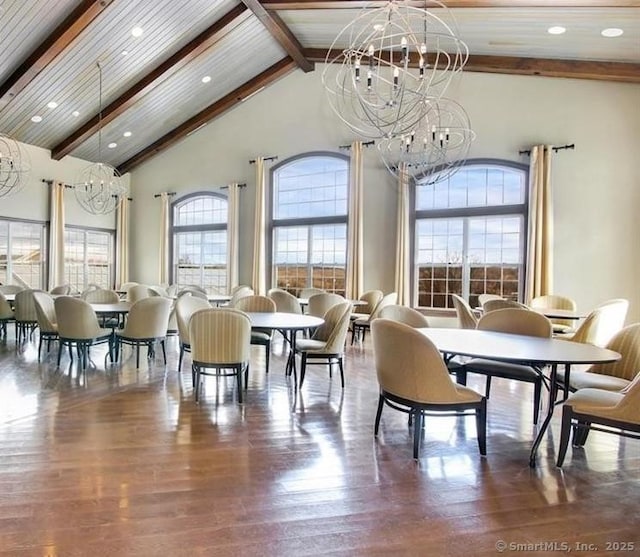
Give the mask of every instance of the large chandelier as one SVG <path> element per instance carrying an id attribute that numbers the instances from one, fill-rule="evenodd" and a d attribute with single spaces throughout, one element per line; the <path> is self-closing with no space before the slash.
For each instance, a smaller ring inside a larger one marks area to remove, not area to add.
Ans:
<path id="1" fill-rule="evenodd" d="M 380 140 L 377 145 L 387 169 L 396 176 L 401 163 L 405 163 L 406 172 L 423 186 L 441 181 L 449 177 L 463 165 L 468 155 L 471 144 L 475 137 L 467 113 L 459 103 L 447 98 L 429 98 L 424 101 L 424 115 L 415 127 L 403 134 Z"/>
<path id="2" fill-rule="evenodd" d="M 332 108 L 345 124 L 361 136 L 372 138 L 390 137 L 411 132 L 424 116 L 426 108 L 425 97 L 437 98 L 443 95 L 454 76 L 461 71 L 468 58 L 468 47 L 457 37 L 453 22 L 446 7 L 436 0 L 426 0 L 421 3 L 391 0 L 381 8 L 363 8 L 360 14 L 341 31 L 333 42 L 325 60 L 326 64 L 322 78 Z"/>
<path id="3" fill-rule="evenodd" d="M 26 181 L 26 177 L 30 169 L 29 158 L 26 151 L 22 148 L 19 143 L 7 135 L 0 133 L 0 198 L 17 193 L 24 185 Z"/>
<path id="4" fill-rule="evenodd" d="M 122 183 L 120 175 L 114 167 L 105 162 L 96 162 L 84 168 L 74 183 L 74 190 L 77 201 L 84 210 L 92 214 L 105 214 L 113 212 L 116 208 L 121 196 L 126 195 L 126 189 Z M 101 161 L 102 145 L 102 68 L 100 62 L 96 62 L 99 72 L 99 111 L 98 134 L 98 160 Z"/>

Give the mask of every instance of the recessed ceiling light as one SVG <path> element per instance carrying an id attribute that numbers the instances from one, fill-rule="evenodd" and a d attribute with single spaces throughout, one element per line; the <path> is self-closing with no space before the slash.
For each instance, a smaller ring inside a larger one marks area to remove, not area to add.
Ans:
<path id="1" fill-rule="evenodd" d="M 142 36 L 144 32 L 142 28 L 138 26 L 135 26 L 131 31 L 132 36 L 138 38 Z"/>
<path id="2" fill-rule="evenodd" d="M 75 110 L 77 111 L 73 111 L 72 114 L 73 117 L 78 117 L 80 115 L 79 111 Z"/>
<path id="3" fill-rule="evenodd" d="M 553 26 L 547 29 L 549 34 L 558 35 L 563 34 L 566 32 L 566 28 L 562 26 Z"/>
<path id="4" fill-rule="evenodd" d="M 131 131 L 125 131 L 123 134 L 124 137 L 131 137 L 132 133 Z"/>
<path id="5" fill-rule="evenodd" d="M 624 32 L 622 29 L 618 28 L 607 28 L 603 30 L 602 29 L 601 34 L 603 37 L 612 38 L 621 36 Z"/>
<path id="6" fill-rule="evenodd" d="M 207 75 L 202 78 L 202 82 L 205 83 L 207 83 L 211 81 L 211 77 Z"/>
<path id="7" fill-rule="evenodd" d="M 52 101 L 48 103 L 47 106 L 49 109 L 53 109 L 57 108 L 58 104 L 57 102 L 53 101 Z"/>
<path id="8" fill-rule="evenodd" d="M 128 57 L 129 53 L 127 50 L 123 50 L 121 53 L 121 55 L 126 57 L 127 55 Z"/>
<path id="9" fill-rule="evenodd" d="M 31 121 L 35 123 L 38 123 L 42 121 L 42 117 L 38 115 L 35 115 L 31 117 Z"/>
<path id="10" fill-rule="evenodd" d="M 116 147 L 117 147 L 117 143 L 113 142 L 112 142 L 108 144 L 108 148 L 112 149 Z"/>

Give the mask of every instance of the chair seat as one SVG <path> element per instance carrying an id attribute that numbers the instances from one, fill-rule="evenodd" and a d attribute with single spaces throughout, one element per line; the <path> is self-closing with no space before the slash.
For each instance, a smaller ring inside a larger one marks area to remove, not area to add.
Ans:
<path id="1" fill-rule="evenodd" d="M 610 410 L 621 401 L 624 395 L 618 392 L 609 391 L 595 388 L 585 388 L 574 393 L 569 397 L 565 403 L 573 407 L 574 412 L 581 413 L 586 413 L 606 418 L 611 416 Z"/>
<path id="2" fill-rule="evenodd" d="M 269 343 L 271 340 L 271 334 L 261 331 L 251 331 L 251 344 L 260 343 Z"/>
<path id="3" fill-rule="evenodd" d="M 631 382 L 625 379 L 607 375 L 585 371 L 571 370 L 570 375 L 570 387 L 572 390 L 587 389 L 600 389 L 608 391 L 619 391 L 627 386 Z M 558 379 L 564 383 L 564 370 L 558 370 Z"/>
<path id="4" fill-rule="evenodd" d="M 300 351 L 311 352 L 322 352 L 326 346 L 326 342 L 318 340 L 310 339 L 299 339 L 296 344 L 296 350 Z"/>
<path id="5" fill-rule="evenodd" d="M 367 320 L 368 319 L 370 314 L 353 312 L 350 314 L 350 318 L 353 322 L 353 320 L 363 319 Z"/>
<path id="6" fill-rule="evenodd" d="M 575 330 L 572 326 L 554 323 L 553 323 L 552 327 L 553 333 L 558 334 L 571 334 L 575 332 Z"/>
<path id="7" fill-rule="evenodd" d="M 361 317 L 357 319 L 356 319 L 354 323 L 358 326 L 363 327 L 369 327 L 370 323 L 369 316 L 365 317 Z"/>
<path id="8" fill-rule="evenodd" d="M 481 373 L 497 377 L 508 378 L 515 378 L 522 381 L 529 382 L 534 382 L 540 380 L 540 374 L 533 368 L 529 366 L 476 358 L 466 361 L 465 368 L 468 372 Z"/>

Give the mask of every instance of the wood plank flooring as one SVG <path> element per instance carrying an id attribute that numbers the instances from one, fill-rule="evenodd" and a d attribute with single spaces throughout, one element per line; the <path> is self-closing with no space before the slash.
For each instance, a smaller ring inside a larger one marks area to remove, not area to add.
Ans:
<path id="1" fill-rule="evenodd" d="M 531 386 L 496 379 L 489 404 L 487 458 L 479 457 L 474 418 L 427 417 L 420 461 L 413 461 L 411 435 L 404 415 L 385 408 L 379 439 L 372 437 L 378 390 L 369 338 L 363 346 L 348 347 L 344 392 L 337 374 L 330 380 L 325 367 L 312 366 L 299 393 L 285 376 L 282 344 L 273 349 L 270 375 L 264 373 L 264 348 L 255 346 L 245 404 L 238 406 L 233 379 L 206 379 L 202 403 L 195 404 L 188 356 L 182 373 L 177 372 L 177 339 L 168 341 L 168 365 L 142 358 L 139 371 L 127 349 L 122 366 L 105 366 L 103 348 L 92 349 L 95 366 L 82 373 L 64 357 L 62 369 L 56 369 L 54 353 L 38 363 L 34 341 L 17 348 L 11 335 L 0 347 L 0 556 L 254 556 L 353 555 L 497 555 L 497 541 L 505 541 L 505 554 L 533 555 L 562 554 L 603 555 L 640 554 L 640 442 L 592 432 L 584 449 L 569 450 L 563 469 L 554 465 L 559 433 L 559 411 L 541 447 L 536 470 L 528 467 L 528 456 L 535 429 L 531 421 Z M 483 392 L 483 378 L 470 376 L 470 386 Z M 634 544 L 634 551 L 620 551 L 618 543 Z"/>

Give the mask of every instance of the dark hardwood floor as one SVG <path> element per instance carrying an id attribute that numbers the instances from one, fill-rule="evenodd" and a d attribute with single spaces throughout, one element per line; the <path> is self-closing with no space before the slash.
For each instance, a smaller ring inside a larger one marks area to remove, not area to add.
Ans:
<path id="1" fill-rule="evenodd" d="M 169 365 L 143 360 L 139 371 L 127 350 L 124 365 L 105 367 L 103 348 L 91 351 L 96 365 L 83 373 L 64 356 L 62 369 L 56 369 L 54 352 L 38 364 L 35 342 L 16 348 L 12 334 L 0 347 L 0 556 L 156 556 L 227 555 L 293 556 L 306 555 L 497 555 L 505 542 L 504 554 L 532 555 L 565 554 L 640 554 L 640 442 L 592 432 L 584 449 L 569 450 L 563 469 L 554 466 L 559 434 L 559 411 L 542 445 L 536 470 L 528 467 L 528 456 L 535 429 L 531 421 L 531 386 L 497 379 L 489 402 L 487 458 L 479 457 L 474 418 L 427 417 L 420 460 L 413 461 L 411 437 L 405 416 L 388 408 L 383 413 L 380 438 L 372 437 L 378 392 L 369 337 L 364 346 L 348 347 L 345 391 L 340 388 L 339 373 L 330 380 L 325 368 L 315 365 L 307 374 L 302 391 L 296 394 L 283 372 L 282 345 L 275 345 L 269 376 L 264 373 L 263 347 L 254 347 L 246 404 L 238 406 L 233 379 L 206 378 L 203 402 L 195 404 L 188 356 L 182 373 L 177 372 L 177 340 L 169 340 Z M 483 379 L 471 376 L 469 385 L 482 391 Z"/>

